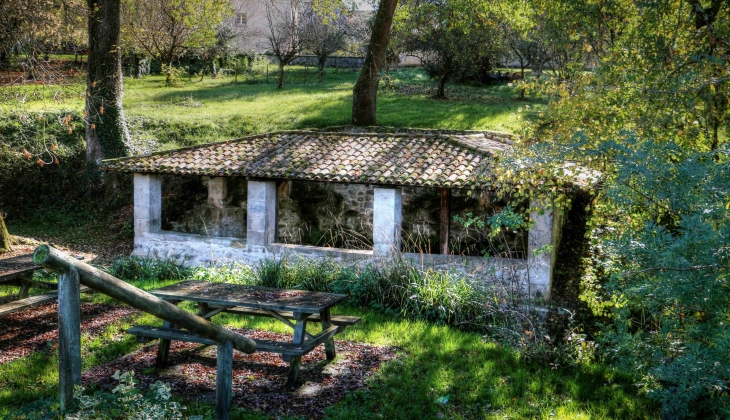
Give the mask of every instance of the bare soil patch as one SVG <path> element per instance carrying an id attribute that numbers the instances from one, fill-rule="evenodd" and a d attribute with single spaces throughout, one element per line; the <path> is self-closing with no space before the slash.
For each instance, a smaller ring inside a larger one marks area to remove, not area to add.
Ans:
<path id="1" fill-rule="evenodd" d="M 29 308 L 0 318 L 0 365 L 29 355 L 33 352 L 51 349 L 58 345 L 58 308 L 56 303 Z M 100 332 L 109 325 L 123 318 L 139 313 L 136 309 L 126 307 L 89 303 L 81 303 L 81 332 L 92 336 Z"/>
<path id="2" fill-rule="evenodd" d="M 292 392 L 285 388 L 289 364 L 281 360 L 281 355 L 259 352 L 250 355 L 235 351 L 233 367 L 233 406 L 263 412 L 275 416 L 302 416 L 313 419 L 324 418 L 325 408 L 338 402 L 348 393 L 365 386 L 365 380 L 381 367 L 383 362 L 396 358 L 396 349 L 392 347 L 374 346 L 346 341 L 336 340 L 337 359 L 330 363 L 326 362 L 323 345 L 303 357 L 298 388 Z M 156 342 L 144 347 L 138 351 L 83 373 L 83 384 L 96 384 L 103 388 L 111 388 L 117 384 L 111 377 L 116 370 L 134 372 L 144 389 L 158 380 L 170 383 L 173 387 L 173 393 L 187 400 L 214 401 L 216 372 L 215 348 L 192 343 L 172 342 L 169 367 L 162 370 L 153 369 L 158 347 Z M 264 331 L 245 329 L 232 329 L 248 337 L 271 340 L 291 340 L 291 336 Z"/>

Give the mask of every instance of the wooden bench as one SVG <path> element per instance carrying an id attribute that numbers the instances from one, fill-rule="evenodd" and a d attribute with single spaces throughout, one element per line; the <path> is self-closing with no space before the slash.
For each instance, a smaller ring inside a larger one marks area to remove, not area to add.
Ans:
<path id="1" fill-rule="evenodd" d="M 36 306 L 55 301 L 58 299 L 58 292 L 55 291 L 44 294 L 25 298 L 0 305 L 0 317 L 6 315 L 26 309 L 30 307 Z M 91 292 L 91 289 L 85 286 L 81 286 L 80 291 L 83 292 Z"/>
<path id="2" fill-rule="evenodd" d="M 165 326 L 159 327 L 140 325 L 128 329 L 125 333 L 137 336 L 138 341 L 145 342 L 155 338 L 160 340 L 156 364 L 157 368 L 163 368 L 167 363 L 171 341 L 181 341 L 217 346 L 216 399 L 216 411 L 230 412 L 232 393 L 232 378 L 233 348 L 230 342 L 223 344 L 188 331 L 172 328 L 169 323 L 165 321 Z M 306 341 L 301 345 L 289 343 L 255 339 L 257 351 L 276 353 L 292 356 L 297 356 L 290 365 L 287 383 L 288 387 L 295 383 L 300 365 L 300 357 L 310 352 L 317 346 L 334 337 L 343 327 L 333 326 L 317 334 L 311 339 Z"/>
<path id="3" fill-rule="evenodd" d="M 306 341 L 301 345 L 290 343 L 267 340 L 253 339 L 257 345 L 256 351 L 260 351 L 297 356 L 302 356 L 310 352 L 319 345 L 331 338 L 342 330 L 337 326 L 333 326 L 317 334 L 311 339 Z M 218 345 L 216 341 L 198 335 L 188 331 L 167 327 L 158 327 L 139 325 L 126 330 L 126 333 L 137 336 L 140 342 L 146 342 L 152 339 L 156 339 L 197 343 L 207 345 Z M 158 367 L 164 367 L 168 358 L 165 356 Z"/>
<path id="4" fill-rule="evenodd" d="M 31 279 L 35 271 L 41 269 L 32 262 L 32 254 L 26 254 L 0 260 L 0 284 L 16 285 L 21 287 L 18 295 L 18 299 L 24 299 L 28 297 L 30 288 L 32 284 L 39 285 Z"/>
<path id="5" fill-rule="evenodd" d="M 225 308 L 220 312 L 261 317 L 266 317 L 279 318 L 279 316 L 288 320 L 295 320 L 293 312 L 281 311 L 283 312 L 276 312 L 259 309 L 239 307 L 233 307 L 231 308 Z M 333 325 L 345 327 L 353 326 L 361 321 L 361 317 L 352 316 L 332 315 L 331 318 L 331 322 Z M 308 322 L 321 323 L 321 317 L 317 314 L 312 314 L 307 319 Z"/>

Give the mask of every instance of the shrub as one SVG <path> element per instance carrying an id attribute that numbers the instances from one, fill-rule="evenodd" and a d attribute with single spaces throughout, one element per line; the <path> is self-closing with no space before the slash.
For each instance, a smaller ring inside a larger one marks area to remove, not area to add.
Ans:
<path id="1" fill-rule="evenodd" d="M 79 402 L 79 411 L 66 417 L 67 420 L 157 420 L 180 419 L 184 418 L 182 411 L 187 408 L 174 401 L 171 401 L 171 388 L 169 384 L 158 381 L 150 386 L 150 392 L 143 395 L 137 387 L 133 378 L 134 372 L 127 372 L 121 375 L 118 370 L 112 377 L 120 382 L 111 393 L 100 391 L 91 396 L 83 393 L 84 389 L 80 386 L 74 391 L 74 398 Z M 189 420 L 202 420 L 203 416 L 192 416 Z"/>
<path id="2" fill-rule="evenodd" d="M 184 266 L 179 263 L 179 256 L 167 256 L 160 258 L 156 253 L 152 256 L 144 257 L 136 256 L 122 257 L 115 260 L 112 264 L 108 271 L 114 276 L 124 280 L 137 280 L 154 281 L 177 280 L 186 279 L 190 277 L 193 270 Z"/>
<path id="3" fill-rule="evenodd" d="M 149 392 L 143 393 L 136 387 L 137 383 L 133 378 L 134 372 L 121 373 L 117 371 L 112 377 L 120 383 L 111 391 L 98 391 L 91 395 L 85 395 L 83 387 L 77 387 L 74 394 L 78 410 L 74 413 L 63 416 L 59 413 L 60 407 L 56 399 L 40 399 L 8 414 L 2 420 L 54 420 L 62 418 L 66 420 L 167 420 L 174 419 L 203 420 L 203 415 L 186 417 L 181 413 L 187 408 L 172 400 L 171 389 L 170 385 L 159 381 L 151 385 Z"/>
<path id="4" fill-rule="evenodd" d="M 204 281 L 219 282 L 237 284 L 257 284 L 255 272 L 250 266 L 238 263 L 233 263 L 228 265 L 205 267 L 196 267 L 191 270 L 190 278 L 194 280 Z"/>
<path id="5" fill-rule="evenodd" d="M 401 257 L 387 262 L 372 264 L 365 267 L 346 267 L 329 260 L 312 260 L 285 257 L 280 259 L 260 261 L 254 269 L 255 278 L 253 284 L 269 287 L 290 288 L 345 294 L 349 296 L 348 302 L 353 305 L 371 307 L 390 314 L 455 326 L 461 329 L 485 333 L 504 342 L 519 346 L 532 345 L 542 340 L 547 334 L 540 332 L 544 329 L 537 315 L 525 300 L 524 294 L 517 293 L 509 295 L 501 290 L 515 290 L 514 284 L 507 287 L 477 282 L 461 273 L 419 269 Z M 548 351 L 553 351 L 556 346 L 551 346 Z M 544 355 L 545 349 L 540 357 L 554 357 Z"/>

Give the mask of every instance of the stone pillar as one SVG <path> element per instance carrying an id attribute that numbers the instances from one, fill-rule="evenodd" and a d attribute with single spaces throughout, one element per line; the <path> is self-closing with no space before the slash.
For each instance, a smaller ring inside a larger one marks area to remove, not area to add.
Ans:
<path id="1" fill-rule="evenodd" d="M 134 173 L 134 217 L 135 235 L 140 237 L 147 232 L 155 232 L 161 230 L 161 177 L 156 174 L 146 174 Z"/>
<path id="2" fill-rule="evenodd" d="M 562 224 L 562 216 L 559 210 L 552 207 L 548 210 L 546 204 L 536 201 L 530 201 L 530 207 L 545 210 L 541 215 L 538 211 L 530 213 L 530 217 L 534 224 L 528 235 L 528 254 L 527 258 L 529 270 L 529 292 L 531 297 L 540 296 L 544 302 L 549 301 L 551 292 L 553 269 L 560 239 Z"/>
<path id="3" fill-rule="evenodd" d="M 391 255 L 395 252 L 399 252 L 401 244 L 402 206 L 402 197 L 400 188 L 374 188 L 373 221 L 373 229 L 374 255 Z"/>
<path id="4" fill-rule="evenodd" d="M 216 207 L 221 209 L 225 208 L 227 196 L 228 178 L 224 177 L 211 177 L 208 183 L 208 203 Z"/>
<path id="5" fill-rule="evenodd" d="M 276 242 L 277 238 L 277 229 L 276 222 L 277 208 L 276 181 L 248 181 L 247 218 L 247 237 L 246 241 L 248 246 L 264 246 Z"/>

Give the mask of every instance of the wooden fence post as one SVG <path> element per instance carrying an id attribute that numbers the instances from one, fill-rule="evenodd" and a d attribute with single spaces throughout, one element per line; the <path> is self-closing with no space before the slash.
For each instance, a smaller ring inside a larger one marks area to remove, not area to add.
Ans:
<path id="1" fill-rule="evenodd" d="M 81 354 L 80 331 L 80 282 L 79 275 L 74 266 L 59 276 L 58 299 L 59 356 L 59 382 L 61 411 L 65 412 L 70 408 L 73 401 L 73 393 L 75 385 L 81 385 Z"/>
<path id="2" fill-rule="evenodd" d="M 232 387 L 232 375 L 233 353 L 233 347 L 232 342 L 228 341 L 224 344 L 218 344 L 217 349 L 217 362 L 216 385 L 216 409 L 215 420 L 229 420 L 231 411 Z"/>

